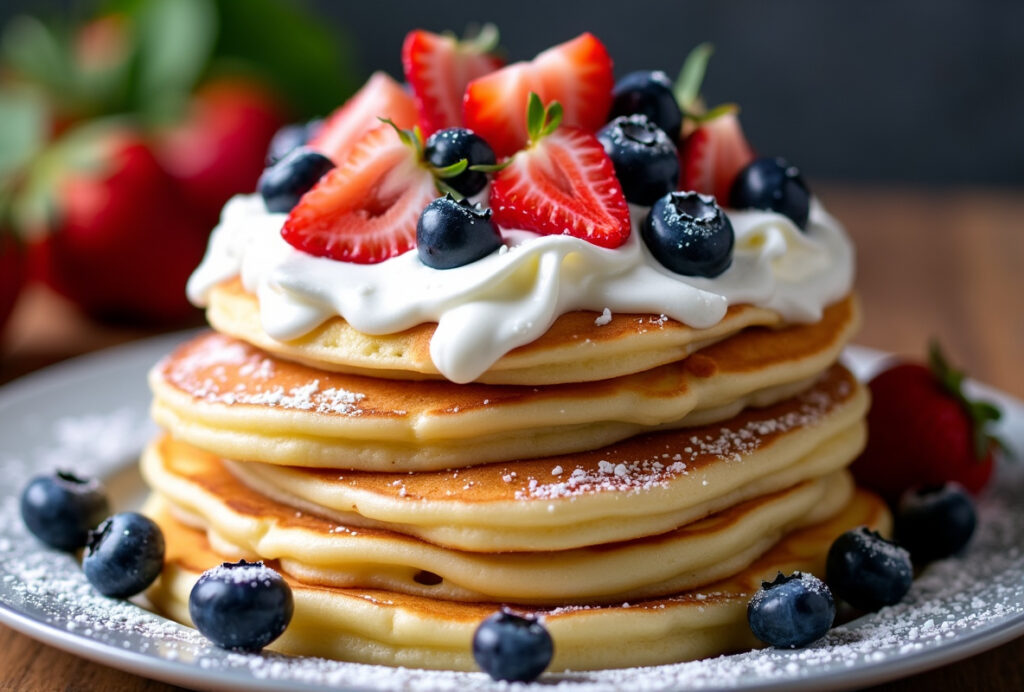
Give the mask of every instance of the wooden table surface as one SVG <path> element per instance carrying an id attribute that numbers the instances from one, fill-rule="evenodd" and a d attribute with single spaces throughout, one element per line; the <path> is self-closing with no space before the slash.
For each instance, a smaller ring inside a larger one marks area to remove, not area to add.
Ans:
<path id="1" fill-rule="evenodd" d="M 921 356 L 928 337 L 938 337 L 955 363 L 965 366 L 973 376 L 1024 399 L 1024 369 L 1019 360 L 1024 351 L 1024 191 L 965 189 L 930 190 L 906 188 L 886 189 L 826 185 L 819 193 L 832 213 L 844 221 L 858 248 L 858 284 L 867 319 L 858 343 L 912 356 Z M 0 344 L 0 383 L 70 356 L 149 335 L 153 332 L 94 326 L 76 314 L 70 306 L 40 287 L 25 293 Z M 0 625 L 0 690 L 164 690 L 177 689 L 99 665 L 41 644 Z M 1023 638 L 952 665 L 882 686 L 883 690 L 1024 690 L 1024 642 Z"/>

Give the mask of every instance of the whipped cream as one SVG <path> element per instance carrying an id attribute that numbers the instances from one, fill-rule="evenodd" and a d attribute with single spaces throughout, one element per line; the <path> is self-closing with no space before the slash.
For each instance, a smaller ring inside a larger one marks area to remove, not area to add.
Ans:
<path id="1" fill-rule="evenodd" d="M 392 334 L 429 321 L 438 323 L 430 344 L 431 357 L 439 372 L 453 382 L 472 382 L 510 350 L 540 338 L 560 315 L 576 310 L 664 315 L 696 328 L 707 328 L 722 320 L 730 304 L 748 303 L 776 311 L 789 323 L 819 321 L 824 307 L 846 295 L 853 285 L 854 248 L 839 223 L 813 199 L 806 233 L 781 214 L 755 210 L 726 210 L 736 235 L 732 266 L 716 278 L 684 277 L 666 269 L 648 252 L 638 230 L 649 209 L 631 206 L 633 231 L 625 245 L 610 250 L 570 236 L 543 236 L 520 230 L 502 230 L 506 245 L 490 255 L 462 267 L 440 270 L 422 265 L 415 250 L 377 264 L 363 265 L 312 256 L 290 246 L 279 234 L 288 215 L 268 213 L 260 195 L 239 195 L 228 202 L 212 235 L 205 257 L 188 282 L 188 297 L 197 306 L 205 306 L 212 288 L 239 275 L 246 290 L 258 296 L 262 326 L 269 336 L 284 341 L 300 337 L 333 317 L 342 316 L 353 328 L 368 334 Z"/>

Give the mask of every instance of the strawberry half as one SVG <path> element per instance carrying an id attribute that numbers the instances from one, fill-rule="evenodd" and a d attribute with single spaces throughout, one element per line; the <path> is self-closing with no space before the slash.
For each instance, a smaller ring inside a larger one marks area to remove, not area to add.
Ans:
<path id="1" fill-rule="evenodd" d="M 522 148 L 529 141 L 525 116 L 529 94 L 536 93 L 545 104 L 557 100 L 562 106 L 564 124 L 593 133 L 605 123 L 612 101 L 611 93 L 614 82 L 611 59 L 604 45 L 590 33 L 584 33 L 577 38 L 544 51 L 528 62 L 516 63 L 469 82 L 463 102 L 464 125 L 481 136 L 492 146 L 497 156 L 508 156 Z"/>
<path id="2" fill-rule="evenodd" d="M 307 145 L 323 154 L 339 165 L 344 162 L 355 143 L 361 136 L 380 125 L 380 118 L 390 119 L 400 128 L 411 128 L 416 124 L 417 112 L 414 100 L 402 86 L 384 72 L 375 72 L 362 88 L 329 116 L 320 130 Z"/>
<path id="3" fill-rule="evenodd" d="M 754 153 L 745 138 L 737 116 L 731 109 L 701 123 L 687 138 L 681 150 L 681 168 L 679 189 L 713 195 L 722 207 L 727 205 L 731 186 L 739 172 L 755 158 Z"/>
<path id="4" fill-rule="evenodd" d="M 557 102 L 544 109 L 537 95 L 530 93 L 528 123 L 530 146 L 515 155 L 493 180 L 490 199 L 495 221 L 500 227 L 524 229 L 547 235 L 562 234 L 574 236 L 606 248 L 617 248 L 628 239 L 630 231 L 629 210 L 613 166 L 602 145 L 593 134 L 574 127 L 558 126 L 561 119 Z"/>
<path id="5" fill-rule="evenodd" d="M 354 144 L 350 153 L 338 168 L 333 169 L 302 197 L 287 219 L 282 230 L 282 237 L 294 247 L 312 255 L 361 264 L 377 263 L 415 248 L 417 221 L 425 206 L 438 195 L 433 173 L 422 163 L 420 151 L 392 126 L 384 124 L 366 133 Z"/>
<path id="6" fill-rule="evenodd" d="M 491 53 L 497 45 L 498 35 L 493 25 L 486 25 L 474 39 L 460 41 L 450 34 L 441 35 L 422 30 L 414 30 L 405 37 L 402 49 L 402 61 L 405 77 L 412 88 L 418 113 L 418 121 L 425 137 L 440 129 L 463 126 L 462 99 L 469 82 L 500 68 L 504 61 Z"/>

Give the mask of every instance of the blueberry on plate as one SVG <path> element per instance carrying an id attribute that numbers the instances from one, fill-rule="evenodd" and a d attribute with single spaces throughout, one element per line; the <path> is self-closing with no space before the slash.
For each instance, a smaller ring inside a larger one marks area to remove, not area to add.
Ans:
<path id="1" fill-rule="evenodd" d="M 295 123 L 283 126 L 274 134 L 268 147 L 266 158 L 266 166 L 271 166 L 295 149 L 306 144 L 322 127 L 323 121 L 318 119 L 305 123 Z"/>
<path id="2" fill-rule="evenodd" d="M 480 668 L 494 679 L 513 682 L 528 682 L 537 678 L 550 664 L 554 651 L 553 641 L 548 631 L 537 619 L 518 616 L 504 609 L 488 617 L 476 629 L 473 640 L 473 656 Z"/>
<path id="3" fill-rule="evenodd" d="M 442 169 L 457 163 L 465 158 L 469 166 L 486 165 L 490 166 L 496 164 L 496 158 L 492 149 L 485 140 L 471 130 L 463 128 L 449 128 L 435 132 L 427 138 L 424 147 L 424 157 L 431 166 Z M 480 192 L 487 185 L 487 175 L 483 172 L 468 169 L 453 177 L 445 179 L 445 183 L 463 196 L 472 196 Z"/>
<path id="4" fill-rule="evenodd" d="M 500 233 L 492 221 L 490 209 L 484 210 L 465 199 L 457 201 L 449 195 L 431 201 L 422 212 L 417 225 L 417 250 L 420 260 L 426 265 L 436 269 L 449 269 L 465 265 L 485 257 L 499 248 L 503 243 Z"/>
<path id="5" fill-rule="evenodd" d="M 676 189 L 680 173 L 680 167 L 677 149 L 667 135 L 644 115 L 619 116 L 606 125 L 596 135 L 611 160 L 627 201 L 638 205 L 649 206 L 668 193 Z"/>
<path id="6" fill-rule="evenodd" d="M 672 192 L 655 202 L 641 227 L 641 235 L 655 259 L 668 269 L 678 274 L 687 276 L 716 277 L 731 265 L 734 242 L 734 232 L 731 223 L 712 197 L 693 192 Z"/>
<path id="7" fill-rule="evenodd" d="M 800 229 L 805 229 L 808 221 L 810 204 L 810 192 L 799 170 L 782 158 L 763 157 L 755 160 L 742 169 L 734 181 L 730 190 L 729 206 L 736 209 L 759 209 L 773 211 L 788 216 Z"/>
<path id="8" fill-rule="evenodd" d="M 614 118 L 622 115 L 643 114 L 673 140 L 680 136 L 683 116 L 674 94 L 672 82 L 664 72 L 660 71 L 637 71 L 628 74 L 616 83 L 613 89 L 613 102 L 609 118 Z"/>
<path id="9" fill-rule="evenodd" d="M 898 603 L 908 593 L 913 577 L 913 570 L 909 552 L 864 526 L 843 533 L 831 546 L 827 556 L 826 579 L 834 594 L 859 610 L 874 611 L 886 606 Z"/>
<path id="10" fill-rule="evenodd" d="M 296 205 L 301 197 L 335 166 L 330 159 L 307 147 L 302 146 L 295 149 L 262 173 L 258 182 L 258 190 L 262 196 L 269 212 L 276 213 L 287 213 Z"/>
<path id="11" fill-rule="evenodd" d="M 109 505 L 103 486 L 96 480 L 79 478 L 68 472 L 59 471 L 55 474 L 36 476 L 25 486 L 20 498 L 20 510 L 23 521 L 32 534 L 51 547 L 67 551 L 72 551 L 85 546 L 88 538 L 88 533 L 109 515 Z"/>
<path id="12" fill-rule="evenodd" d="M 964 489 L 959 484 L 948 482 L 942 485 L 914 488 L 905 492 L 899 501 L 895 532 L 897 542 L 908 550 L 914 562 L 923 563 L 950 556 L 961 550 L 969 541 L 975 529 L 977 520 L 973 502 Z"/>
<path id="13" fill-rule="evenodd" d="M 236 563 L 225 563 L 204 572 L 193 587 L 189 599 L 189 613 L 195 627 L 208 639 L 221 648 L 243 652 L 257 652 L 279 637 L 290 623 L 294 609 L 292 591 L 279 573 L 260 562 L 253 563 L 242 560 Z"/>
<path id="14" fill-rule="evenodd" d="M 151 519 L 135 512 L 122 512 L 109 517 L 95 530 L 90 533 L 82 564 L 85 575 L 91 584 L 104 595 L 116 598 L 126 598 L 142 592 L 158 577 L 163 567 L 165 548 L 164 538 L 161 530 Z"/>
<path id="15" fill-rule="evenodd" d="M 835 603 L 831 592 L 824 582 L 812 575 L 798 572 L 786 577 L 780 572 L 773 582 L 763 582 L 761 588 L 750 600 L 747 611 L 748 622 L 755 636 L 767 644 L 780 648 L 800 648 L 810 644 L 824 636 L 832 626 L 836 613 Z"/>

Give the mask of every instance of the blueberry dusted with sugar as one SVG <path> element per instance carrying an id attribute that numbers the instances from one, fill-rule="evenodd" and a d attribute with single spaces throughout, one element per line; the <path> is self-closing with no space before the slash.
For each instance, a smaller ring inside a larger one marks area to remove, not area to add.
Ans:
<path id="1" fill-rule="evenodd" d="M 865 611 L 875 611 L 885 606 L 896 604 L 907 594 L 913 578 L 913 570 L 909 553 L 904 549 L 885 539 L 876 532 L 862 526 L 842 534 L 831 546 L 827 556 L 826 579 L 834 594 L 856 608 Z"/>
<path id="2" fill-rule="evenodd" d="M 596 135 L 611 160 L 627 201 L 638 205 L 649 206 L 668 193 L 676 189 L 680 173 L 680 165 L 676 147 L 666 134 L 644 115 L 619 116 L 606 125 Z"/>
<path id="3" fill-rule="evenodd" d="M 923 563 L 950 556 L 964 548 L 974 533 L 977 521 L 974 504 L 962 486 L 951 481 L 939 486 L 931 486 L 911 489 L 905 492 L 899 502 L 896 520 L 896 541 L 909 551 L 914 562 Z"/>
<path id="4" fill-rule="evenodd" d="M 467 169 L 453 177 L 445 179 L 445 183 L 463 196 L 472 196 L 480 192 L 487 184 L 486 172 L 469 170 L 468 166 L 495 166 L 496 160 L 494 152 L 485 140 L 470 130 L 463 128 L 449 128 L 434 132 L 426 141 L 424 147 L 424 156 L 427 162 L 436 169 L 444 169 L 458 163 L 462 158 L 467 161 Z"/>
<path id="5" fill-rule="evenodd" d="M 431 201 L 423 211 L 417 225 L 417 250 L 420 260 L 426 265 L 436 269 L 449 269 L 465 265 L 483 258 L 498 249 L 503 243 L 500 233 L 491 219 L 491 209 L 484 210 L 465 199 L 457 201 L 449 195 Z"/>
<path id="6" fill-rule="evenodd" d="M 111 516 L 90 533 L 82 566 L 88 580 L 98 591 L 109 597 L 126 598 L 142 592 L 158 577 L 164 565 L 165 541 L 161 530 L 150 518 L 135 512 L 123 512 Z"/>
<path id="7" fill-rule="evenodd" d="M 494 679 L 513 682 L 529 682 L 541 675 L 551 662 L 554 651 L 553 641 L 548 631 L 537 619 L 518 616 L 504 609 L 488 617 L 478 626 L 473 639 L 473 656 L 480 668 Z"/>
<path id="8" fill-rule="evenodd" d="M 652 255 L 666 268 L 681 275 L 713 278 L 726 270 L 731 265 L 734 242 L 734 232 L 731 223 L 712 197 L 693 192 L 672 192 L 655 202 L 641 227 L 641 234 Z"/>
<path id="9" fill-rule="evenodd" d="M 194 625 L 206 638 L 221 648 L 243 652 L 257 652 L 279 637 L 290 623 L 294 609 L 292 591 L 279 573 L 260 562 L 252 563 L 242 560 L 237 563 L 224 563 L 203 573 L 194 585 L 189 598 L 189 613 Z"/>
<path id="10" fill-rule="evenodd" d="M 798 168 L 790 164 L 783 158 L 764 157 L 755 160 L 742 169 L 734 181 L 730 191 L 729 206 L 738 209 L 759 209 L 773 211 L 788 216 L 800 229 L 805 229 L 808 221 L 810 204 L 810 192 Z"/>
<path id="11" fill-rule="evenodd" d="M 682 112 L 674 95 L 672 82 L 664 72 L 660 71 L 637 71 L 628 74 L 616 83 L 613 90 L 613 102 L 609 118 L 613 118 L 624 115 L 642 114 L 668 135 L 671 140 L 677 140 L 680 136 L 683 118 Z"/>
<path id="12" fill-rule="evenodd" d="M 79 478 L 69 472 L 59 471 L 55 474 L 36 476 L 25 486 L 20 498 L 20 510 L 23 521 L 32 534 L 48 545 L 59 550 L 71 551 L 86 546 L 89 531 L 98 525 L 109 513 L 108 501 L 103 486 L 96 480 Z"/>
<path id="13" fill-rule="evenodd" d="M 798 572 L 786 577 L 780 572 L 773 582 L 763 582 L 761 588 L 749 602 L 747 612 L 748 622 L 755 636 L 767 644 L 780 648 L 800 648 L 810 644 L 824 636 L 832 626 L 836 613 L 834 597 L 826 584 L 812 575 Z"/>
<path id="14" fill-rule="evenodd" d="M 274 134 L 268 147 L 266 158 L 266 163 L 268 167 L 279 161 L 295 149 L 306 144 L 319 130 L 323 124 L 322 120 L 318 119 L 305 123 L 295 123 L 283 126 Z"/>
<path id="15" fill-rule="evenodd" d="M 289 213 L 301 197 L 319 181 L 321 177 L 335 166 L 330 159 L 307 147 L 303 146 L 295 149 L 269 168 L 265 169 L 258 182 L 258 189 L 263 198 L 268 210 L 273 213 Z"/>

